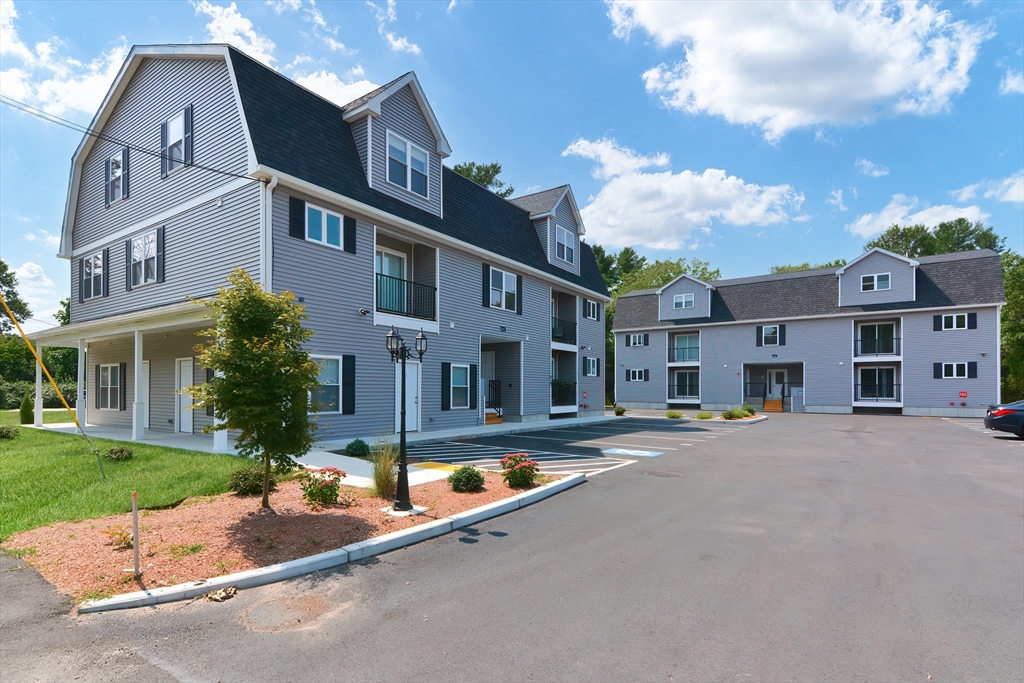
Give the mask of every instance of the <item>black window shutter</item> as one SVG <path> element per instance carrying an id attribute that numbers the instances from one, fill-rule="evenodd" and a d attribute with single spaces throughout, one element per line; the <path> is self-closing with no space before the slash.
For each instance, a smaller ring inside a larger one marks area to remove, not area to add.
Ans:
<path id="1" fill-rule="evenodd" d="M 126 384 L 127 386 L 126 377 L 127 363 L 119 363 L 119 411 L 126 411 Z"/>
<path id="2" fill-rule="evenodd" d="M 95 393 L 94 400 L 94 405 L 96 409 L 100 409 L 100 381 L 101 373 L 99 363 L 95 367 L 95 384 L 94 389 Z"/>
<path id="3" fill-rule="evenodd" d="M 132 240 L 128 239 L 126 242 L 126 264 L 125 268 L 126 276 L 126 291 L 132 291 Z"/>
<path id="4" fill-rule="evenodd" d="M 632 339 L 632 335 L 627 333 L 625 336 L 625 346 L 629 347 L 629 346 L 633 345 L 631 343 Z"/>
<path id="5" fill-rule="evenodd" d="M 763 346 L 763 326 L 756 326 L 756 346 L 759 347 Z"/>
<path id="6" fill-rule="evenodd" d="M 355 217 L 343 216 L 343 251 L 353 254 L 356 254 L 356 221 Z"/>
<path id="7" fill-rule="evenodd" d="M 490 307 L 490 267 L 488 264 L 484 263 L 482 267 L 482 303 L 483 307 L 488 308 Z"/>
<path id="8" fill-rule="evenodd" d="M 521 316 L 523 312 L 523 279 L 522 275 L 517 275 L 516 305 L 516 313 Z"/>
<path id="9" fill-rule="evenodd" d="M 942 331 L 942 322 L 943 315 L 933 315 L 933 331 Z"/>
<path id="10" fill-rule="evenodd" d="M 942 379 L 943 364 L 938 362 L 933 364 L 933 379 Z"/>
<path id="11" fill-rule="evenodd" d="M 206 381 L 207 383 L 211 382 L 215 374 L 214 370 L 210 368 L 206 368 Z M 206 415 L 210 417 L 214 417 L 214 407 L 211 403 L 205 407 Z"/>
<path id="12" fill-rule="evenodd" d="M 597 317 L 596 316 L 597 321 L 601 321 L 601 305 L 599 302 L 594 305 L 596 305 Z"/>
<path id="13" fill-rule="evenodd" d="M 633 380 L 631 380 L 631 375 L 632 373 L 630 369 L 625 370 L 625 381 L 629 382 Z"/>
<path id="14" fill-rule="evenodd" d="M 967 362 L 967 378 L 977 378 L 978 374 L 977 373 L 977 362 Z"/>
<path id="15" fill-rule="evenodd" d="M 470 392 L 469 401 L 469 408 L 475 410 L 478 406 L 478 395 L 479 391 L 478 382 L 478 366 L 475 364 L 471 364 L 470 369 L 469 388 Z"/>
<path id="16" fill-rule="evenodd" d="M 596 376 L 600 377 L 601 375 L 601 367 L 602 363 L 600 358 L 598 358 L 597 361 L 597 371 L 596 369 L 597 374 Z"/>
<path id="17" fill-rule="evenodd" d="M 306 234 L 305 225 L 305 201 L 293 196 L 289 198 L 289 236 L 300 239 L 305 239 Z"/>
<path id="18" fill-rule="evenodd" d="M 786 324 L 780 324 L 778 332 L 778 342 L 780 346 L 786 345 Z"/>
<path id="19" fill-rule="evenodd" d="M 341 408 L 342 414 L 355 414 L 355 409 L 356 394 L 355 392 L 356 386 L 355 365 L 356 359 L 354 355 L 342 355 L 342 385 Z"/>
<path id="20" fill-rule="evenodd" d="M 587 356 L 581 356 L 581 368 L 580 376 L 586 376 L 587 364 Z"/>
<path id="21" fill-rule="evenodd" d="M 643 338 L 643 346 L 649 346 L 649 335 L 648 333 L 644 333 Z"/>
<path id="22" fill-rule="evenodd" d="M 193 158 L 192 114 L 192 105 L 190 104 L 185 108 L 184 113 L 184 165 L 191 165 Z"/>
<path id="23" fill-rule="evenodd" d="M 589 312 L 588 301 L 586 298 L 581 298 L 581 304 L 582 312 L 580 316 L 581 319 L 587 317 Z"/>
<path id="24" fill-rule="evenodd" d="M 78 296 L 80 304 L 84 302 L 84 259 L 78 259 L 79 277 L 79 289 Z M 108 264 L 104 263 L 105 267 Z"/>
<path id="25" fill-rule="evenodd" d="M 446 411 L 451 409 L 451 363 L 444 362 L 440 365 L 442 370 L 441 385 L 442 394 L 441 401 L 441 410 Z"/>
<path id="26" fill-rule="evenodd" d="M 111 171 L 110 159 L 108 158 L 105 162 L 105 176 L 104 185 L 105 207 L 109 208 L 111 201 L 110 183 Z"/>
<path id="27" fill-rule="evenodd" d="M 967 329 L 977 329 L 977 312 L 972 312 L 967 314 Z"/>
<path id="28" fill-rule="evenodd" d="M 161 124 L 160 131 L 160 144 L 161 166 L 161 178 L 166 178 L 168 174 L 168 155 L 167 151 L 168 135 L 168 126 L 166 120 Z"/>
<path id="29" fill-rule="evenodd" d="M 164 227 L 157 227 L 156 234 L 157 243 L 156 264 L 156 282 L 164 282 L 165 274 L 165 246 Z"/>
<path id="30" fill-rule="evenodd" d="M 121 188 L 122 198 L 128 198 L 129 194 L 129 149 L 125 146 L 122 150 L 122 167 Z"/>
<path id="31" fill-rule="evenodd" d="M 102 253 L 103 274 L 102 275 L 102 296 L 106 298 L 109 294 L 109 276 L 110 272 L 109 261 L 109 248 L 105 248 Z"/>
<path id="32" fill-rule="evenodd" d="M 648 382 L 650 377 L 649 374 L 649 369 L 644 369 L 643 374 L 643 381 L 647 382 L 647 380 Z"/>

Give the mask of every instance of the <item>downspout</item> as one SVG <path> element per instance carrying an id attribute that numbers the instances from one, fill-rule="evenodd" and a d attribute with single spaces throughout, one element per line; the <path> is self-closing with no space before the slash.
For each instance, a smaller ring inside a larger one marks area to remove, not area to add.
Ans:
<path id="1" fill-rule="evenodd" d="M 261 280 L 266 292 L 273 291 L 273 192 L 280 179 L 275 175 L 270 180 L 263 189 L 262 203 L 264 211 L 261 217 L 262 238 L 261 243 Z"/>

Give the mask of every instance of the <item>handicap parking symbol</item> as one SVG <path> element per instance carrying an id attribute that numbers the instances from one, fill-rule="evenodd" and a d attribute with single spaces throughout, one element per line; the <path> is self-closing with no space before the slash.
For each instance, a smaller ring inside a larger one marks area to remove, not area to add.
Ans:
<path id="1" fill-rule="evenodd" d="M 612 448 L 614 449 L 603 450 L 602 453 L 610 455 L 615 455 L 637 457 L 654 457 L 664 454 L 662 452 L 617 448 Z"/>

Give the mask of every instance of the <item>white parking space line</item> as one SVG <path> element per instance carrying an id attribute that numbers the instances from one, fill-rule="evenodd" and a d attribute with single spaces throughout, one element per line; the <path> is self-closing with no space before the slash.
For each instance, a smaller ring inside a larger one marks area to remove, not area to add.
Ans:
<path id="1" fill-rule="evenodd" d="M 640 439 L 654 439 L 663 440 L 678 441 L 681 439 L 688 439 L 684 436 L 663 437 L 653 436 L 646 433 L 636 437 Z M 594 433 L 586 430 L 568 429 L 559 429 L 558 432 L 593 434 Z M 608 436 L 617 436 L 628 437 L 632 432 L 613 432 L 604 434 Z"/>
<path id="2" fill-rule="evenodd" d="M 521 439 L 529 439 L 545 441 L 558 441 L 568 443 L 587 443 L 602 444 L 631 447 L 636 447 L 636 444 L 599 440 L 571 438 L 567 439 L 561 439 L 554 437 L 544 437 L 517 435 L 508 435 L 511 437 Z M 666 450 L 678 450 L 678 449 L 665 446 L 658 446 L 658 448 L 663 448 Z M 679 444 L 682 445 L 690 445 L 688 444 Z"/>

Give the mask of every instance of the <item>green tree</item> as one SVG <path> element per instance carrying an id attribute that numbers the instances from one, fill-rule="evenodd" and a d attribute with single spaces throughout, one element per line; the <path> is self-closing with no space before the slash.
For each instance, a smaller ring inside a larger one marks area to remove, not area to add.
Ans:
<path id="1" fill-rule="evenodd" d="M 54 313 L 54 317 L 59 326 L 64 326 L 69 325 L 71 321 L 70 314 L 70 297 L 67 297 L 59 302 L 59 309 Z"/>
<path id="2" fill-rule="evenodd" d="M 644 269 L 648 263 L 646 257 L 638 255 L 633 248 L 626 246 L 615 257 L 616 264 L 617 282 L 621 282 L 622 279 L 631 274 Z"/>
<path id="3" fill-rule="evenodd" d="M 828 262 L 812 265 L 808 261 L 801 264 L 789 264 L 777 266 L 772 266 L 770 270 L 771 274 L 789 273 L 809 270 L 831 268 L 839 268 L 846 265 L 847 261 L 841 258 Z"/>
<path id="4" fill-rule="evenodd" d="M 890 252 L 911 258 L 935 254 L 936 247 L 935 238 L 931 231 L 925 226 L 921 224 L 906 226 L 901 226 L 894 224 L 883 233 L 876 238 L 867 242 L 864 246 L 864 250 L 868 251 L 875 248 L 880 248 Z"/>
<path id="5" fill-rule="evenodd" d="M 18 323 L 22 323 L 32 316 L 31 312 L 26 302 L 22 300 L 17 291 L 17 277 L 4 260 L 0 259 L 0 292 Z M 5 311 L 0 311 L 4 314 L 0 316 L 0 333 L 11 331 L 14 327 Z"/>
<path id="6" fill-rule="evenodd" d="M 78 352 L 77 348 L 53 347 L 44 347 L 43 359 L 52 376 L 59 382 L 77 382 L 78 362 Z M 70 298 L 66 298 L 60 301 L 58 310 L 54 313 L 54 317 L 60 326 L 70 325 Z"/>
<path id="7" fill-rule="evenodd" d="M 932 230 L 921 224 L 906 226 L 893 225 L 882 234 L 864 245 L 865 251 L 878 247 L 910 258 L 978 249 L 990 249 L 997 252 L 1004 252 L 1006 239 L 997 235 L 992 227 L 985 227 L 980 221 L 972 224 L 965 218 L 961 217 L 951 221 L 941 222 Z"/>
<path id="8" fill-rule="evenodd" d="M 0 380 L 9 382 L 18 381 L 34 381 L 34 372 L 35 362 L 31 352 L 19 334 L 3 334 L 0 338 Z"/>
<path id="9" fill-rule="evenodd" d="M 1024 256 L 1008 250 L 1001 256 L 1006 303 L 1001 310 L 1001 326 L 1002 402 L 1010 402 L 1024 400 Z"/>
<path id="10" fill-rule="evenodd" d="M 648 263 L 641 269 L 623 275 L 616 296 L 640 289 L 657 288 L 665 285 L 681 275 L 685 274 L 703 282 L 711 282 L 720 278 L 720 270 L 711 268 L 708 262 L 697 259 L 689 261 L 684 258 L 674 260 L 657 260 L 652 263 Z"/>
<path id="11" fill-rule="evenodd" d="M 515 188 L 496 178 L 502 171 L 502 165 L 498 162 L 487 164 L 478 164 L 471 161 L 457 164 L 452 168 L 455 172 L 490 190 L 501 197 L 507 198 L 513 194 Z"/>
<path id="12" fill-rule="evenodd" d="M 608 290 L 613 292 L 618 280 L 618 273 L 615 255 L 607 253 L 601 245 L 592 245 L 591 250 L 594 255 L 597 265 Z"/>
<path id="13" fill-rule="evenodd" d="M 304 307 L 294 302 L 292 292 L 266 292 L 243 269 L 236 269 L 228 278 L 229 286 L 219 289 L 217 298 L 197 302 L 208 309 L 208 316 L 214 320 L 214 327 L 200 332 L 210 341 L 196 347 L 199 363 L 217 372 L 212 381 L 189 388 L 197 409 L 212 405 L 218 424 L 205 427 L 203 431 L 238 430 L 237 449 L 241 455 L 249 457 L 262 456 L 264 463 L 263 507 L 269 509 L 271 465 L 287 468 L 294 465 L 292 458 L 304 455 L 312 448 L 315 425 L 308 420 L 309 395 L 318 385 L 320 365 L 310 357 L 303 345 L 314 333 L 302 324 L 307 318 Z"/>

